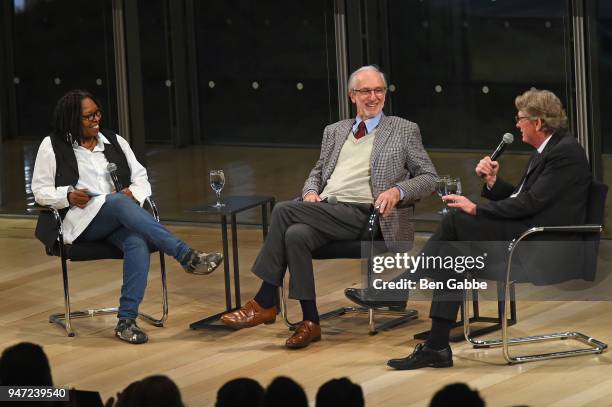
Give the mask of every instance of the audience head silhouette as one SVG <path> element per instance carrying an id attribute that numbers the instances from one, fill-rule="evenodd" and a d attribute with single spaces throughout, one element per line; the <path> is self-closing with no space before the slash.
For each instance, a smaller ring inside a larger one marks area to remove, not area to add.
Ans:
<path id="1" fill-rule="evenodd" d="M 450 406 L 473 407 L 485 407 L 485 401 L 480 396 L 477 390 L 473 390 L 463 383 L 454 383 L 446 386 L 437 392 L 433 397 L 429 405 L 431 407 L 446 407 Z"/>
<path id="2" fill-rule="evenodd" d="M 265 391 L 257 381 L 249 378 L 239 378 L 228 381 L 218 390 L 215 407 L 308 407 L 308 399 L 302 387 L 290 378 L 281 376 L 274 379 L 268 386 Z M 23 342 L 4 349 L 0 358 L 0 386 L 54 386 L 48 359 L 41 346 L 31 343 Z M 154 375 L 132 383 L 120 393 L 114 407 L 184 407 L 179 388 L 169 377 L 161 375 Z M 363 392 L 360 386 L 344 377 L 330 380 L 320 387 L 316 396 L 316 407 L 365 407 Z M 485 407 L 485 403 L 477 390 L 473 390 L 463 383 L 454 383 L 446 386 L 436 392 L 430 402 L 429 407 L 462 406 L 460 407 Z M 106 405 L 112 405 L 112 397 Z"/>
<path id="3" fill-rule="evenodd" d="M 350 381 L 347 377 L 330 380 L 322 385 L 319 389 L 316 396 L 316 407 L 334 407 L 338 406 L 351 407 L 362 407 L 365 405 L 362 390 L 360 386 Z"/>
<path id="4" fill-rule="evenodd" d="M 32 386 L 52 386 L 53 382 L 49 363 L 48 359 L 41 346 L 31 343 L 23 342 L 6 348 L 3 352 L 0 358 L 0 383 L 5 386 L 23 385 Z"/>
<path id="5" fill-rule="evenodd" d="M 119 396 L 115 407 L 183 407 L 180 391 L 175 383 L 167 377 L 162 375 L 154 375 L 128 385 Z"/>
<path id="6" fill-rule="evenodd" d="M 215 407 L 259 407 L 263 405 L 264 391 L 263 387 L 255 380 L 248 378 L 239 378 L 226 382 L 218 391 Z"/>
<path id="7" fill-rule="evenodd" d="M 264 407 L 283 407 L 287 406 L 298 407 L 308 407 L 308 401 L 305 393 L 301 386 L 293 380 L 287 377 L 280 376 L 274 379 L 267 387 L 264 397 Z"/>

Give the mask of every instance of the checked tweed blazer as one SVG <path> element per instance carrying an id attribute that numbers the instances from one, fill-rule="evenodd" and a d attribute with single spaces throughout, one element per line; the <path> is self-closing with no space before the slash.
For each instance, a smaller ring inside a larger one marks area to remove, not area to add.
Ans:
<path id="1" fill-rule="evenodd" d="M 435 189 L 436 171 L 427 153 L 423 147 L 419 128 L 417 124 L 399 117 L 383 115 L 378 125 L 371 157 L 371 174 L 370 181 L 374 197 L 394 186 L 399 186 L 405 193 L 402 203 L 410 203 L 430 195 Z M 304 185 L 302 197 L 310 191 L 315 191 L 320 194 L 334 170 L 341 150 L 354 123 L 354 119 L 346 119 L 327 126 L 324 131 L 320 156 Z M 390 250 L 407 250 L 405 243 L 410 242 L 409 247 L 414 238 L 414 225 L 410 220 L 411 208 L 395 208 L 387 218 L 380 218 L 381 231 Z"/>

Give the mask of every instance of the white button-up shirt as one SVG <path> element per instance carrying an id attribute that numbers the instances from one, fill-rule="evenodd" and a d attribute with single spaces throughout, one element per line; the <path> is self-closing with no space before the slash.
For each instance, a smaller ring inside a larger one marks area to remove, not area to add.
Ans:
<path id="1" fill-rule="evenodd" d="M 37 153 L 32 180 L 32 189 L 36 202 L 41 205 L 48 205 L 60 209 L 70 206 L 66 196 L 70 190 L 87 188 L 92 197 L 83 209 L 76 206 L 70 208 L 63 221 L 64 243 L 70 244 L 85 230 L 97 214 L 104 203 L 106 195 L 114 192 L 114 187 L 107 169 L 108 162 L 104 154 L 105 144 L 111 144 L 102 134 L 98 132 L 98 142 L 92 151 L 81 146 L 75 145 L 73 147 L 78 167 L 79 178 L 77 184 L 73 186 L 55 186 L 56 162 L 50 137 L 46 137 L 42 142 Z M 136 200 L 142 205 L 147 197 L 151 195 L 151 188 L 147 175 L 146 170 L 137 160 L 127 141 L 121 137 L 117 136 L 118 143 L 123 151 L 131 171 L 131 183 L 128 187 Z"/>
<path id="2" fill-rule="evenodd" d="M 545 139 L 541 145 L 537 148 L 538 154 L 542 154 L 543 151 L 552 136 L 552 134 Z M 523 187 L 526 181 L 526 174 L 521 184 L 516 192 L 510 195 L 510 198 L 516 198 L 522 190 Z M 527 172 L 528 174 L 531 169 L 532 164 L 531 161 L 528 167 Z"/>

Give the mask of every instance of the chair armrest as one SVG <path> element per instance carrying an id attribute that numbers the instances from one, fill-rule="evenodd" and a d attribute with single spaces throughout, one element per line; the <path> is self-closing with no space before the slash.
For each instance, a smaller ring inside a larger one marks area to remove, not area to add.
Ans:
<path id="1" fill-rule="evenodd" d="M 58 210 L 50 206 L 40 205 L 35 203 L 28 206 L 27 210 L 29 213 L 38 214 L 45 212 L 49 212 L 53 215 L 60 234 L 63 235 L 62 230 L 62 220 Z M 145 202 L 148 206 L 153 216 L 158 222 L 160 221 L 159 214 L 157 207 L 154 201 L 151 197 L 146 197 Z"/>
<path id="2" fill-rule="evenodd" d="M 53 207 L 35 203 L 28 206 L 27 211 L 30 213 L 37 213 L 39 216 L 39 222 L 42 214 L 50 213 L 55 221 L 55 226 L 57 231 L 57 235 L 56 244 L 59 244 L 60 253 L 62 253 L 64 243 L 63 234 L 63 225 L 62 218 L 59 212 L 59 210 Z M 48 247 L 45 243 L 45 249 L 48 255 L 57 255 L 54 251 L 53 247 Z M 38 230 L 38 224 L 37 227 Z"/>
<path id="3" fill-rule="evenodd" d="M 510 282 L 510 277 L 512 261 L 514 253 L 520 242 L 521 242 L 527 237 L 534 234 L 549 233 L 573 233 L 592 234 L 594 233 L 599 234 L 603 229 L 603 225 L 591 224 L 586 224 L 582 225 L 574 225 L 552 226 L 537 226 L 529 229 L 522 233 L 519 237 L 512 240 L 508 245 L 508 254 L 505 280 L 508 285 Z"/>
<path id="4" fill-rule="evenodd" d="M 50 206 L 42 205 L 35 203 L 27 206 L 27 212 L 35 214 L 40 214 L 44 212 L 48 212 L 52 214 L 56 222 L 56 226 L 60 234 L 63 235 L 62 224 L 62 219 L 57 209 Z"/>
<path id="5" fill-rule="evenodd" d="M 549 226 L 541 227 L 543 233 L 547 232 L 558 232 L 581 233 L 600 233 L 603 229 L 602 225 L 590 224 L 592 225 L 579 225 L 557 226 Z"/>
<path id="6" fill-rule="evenodd" d="M 585 233 L 600 233 L 603 229 L 603 225 L 589 224 L 583 225 L 576 225 L 554 226 L 539 226 L 533 227 L 527 230 L 518 237 L 511 242 L 515 244 L 527 237 L 533 234 L 540 233 Z"/>
<path id="7" fill-rule="evenodd" d="M 151 212 L 153 216 L 157 222 L 160 222 L 159 212 L 158 211 L 157 206 L 152 198 L 150 196 L 146 198 L 145 199 L 145 203 L 148 205 Z"/>
<path id="8" fill-rule="evenodd" d="M 51 212 L 57 209 L 55 209 L 50 206 L 44 206 L 37 203 L 31 203 L 33 204 L 29 204 L 27 208 L 26 207 L 27 212 L 31 213 L 38 214 L 42 212 Z"/>
<path id="9" fill-rule="evenodd" d="M 534 234 L 545 233 L 600 233 L 603 229 L 603 225 L 589 224 L 583 225 L 576 225 L 554 226 L 537 226 L 529 229 L 522 233 L 519 237 L 512 240 L 509 244 L 508 249 L 510 252 L 510 259 L 516 247 L 516 246 L 527 237 Z"/>

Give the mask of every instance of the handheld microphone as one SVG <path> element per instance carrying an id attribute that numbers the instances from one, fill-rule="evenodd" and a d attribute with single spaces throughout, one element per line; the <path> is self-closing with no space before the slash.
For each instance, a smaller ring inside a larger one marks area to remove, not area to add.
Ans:
<path id="1" fill-rule="evenodd" d="M 514 140 L 514 136 L 510 133 L 505 133 L 503 136 L 501 141 L 490 157 L 492 161 L 496 161 L 501 155 L 509 144 L 511 144 Z M 482 178 L 486 177 L 484 173 L 483 172 L 480 176 Z"/>
<path id="2" fill-rule="evenodd" d="M 117 166 L 115 163 L 109 162 L 107 166 L 107 170 L 109 173 L 112 181 L 115 188 L 116 192 L 120 192 L 123 188 L 118 178 L 117 173 Z"/>
<path id="3" fill-rule="evenodd" d="M 503 136 L 501 141 L 495 150 L 490 156 L 492 161 L 496 161 L 499 156 L 503 153 L 506 147 L 514 141 L 514 136 L 510 133 L 505 133 Z"/>
<path id="4" fill-rule="evenodd" d="M 328 203 L 332 205 L 336 205 L 338 202 L 337 196 L 331 195 L 326 199 L 327 203 Z"/>

